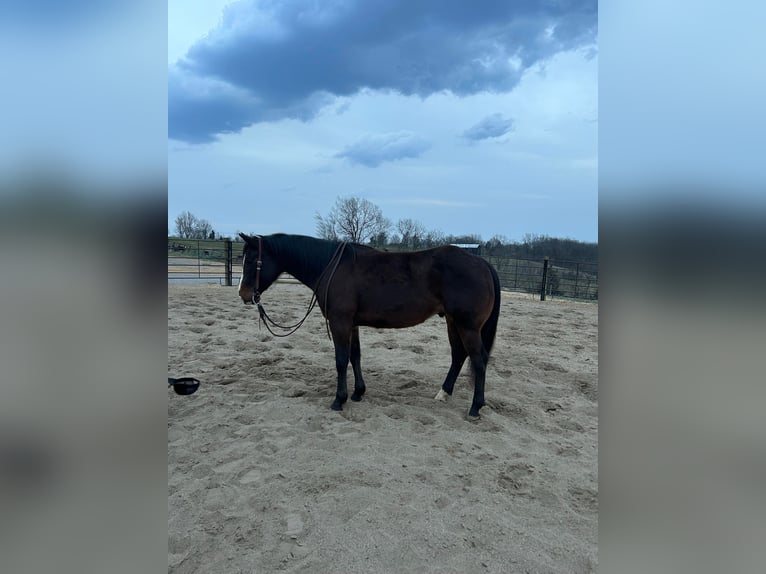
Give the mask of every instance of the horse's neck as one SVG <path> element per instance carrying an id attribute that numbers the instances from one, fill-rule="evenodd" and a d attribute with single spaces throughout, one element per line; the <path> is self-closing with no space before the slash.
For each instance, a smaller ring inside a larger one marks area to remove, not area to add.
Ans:
<path id="1" fill-rule="evenodd" d="M 311 238 L 306 238 L 293 245 L 288 249 L 283 249 L 281 254 L 284 270 L 302 283 L 312 289 L 316 289 L 318 280 L 330 262 L 337 246 L 328 242 Z M 304 245 L 300 245 L 301 241 Z"/>

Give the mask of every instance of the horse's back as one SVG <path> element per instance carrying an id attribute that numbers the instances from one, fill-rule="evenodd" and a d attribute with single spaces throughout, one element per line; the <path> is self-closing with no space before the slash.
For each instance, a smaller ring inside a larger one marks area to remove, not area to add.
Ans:
<path id="1" fill-rule="evenodd" d="M 422 322 L 431 316 L 441 311 L 441 304 L 439 299 L 430 288 L 429 271 L 431 257 L 423 252 L 375 252 L 357 253 L 348 285 L 353 285 L 356 292 L 356 324 L 384 328 L 396 328 L 413 326 Z"/>
<path id="2" fill-rule="evenodd" d="M 483 259 L 460 248 L 452 246 L 442 246 L 433 249 L 415 253 L 422 254 L 424 259 L 422 263 L 430 284 L 430 289 L 444 297 L 448 297 L 452 293 L 462 292 L 471 293 L 485 290 L 491 283 L 491 274 L 486 263 Z"/>
<path id="3" fill-rule="evenodd" d="M 487 264 L 483 259 L 455 246 L 443 246 L 426 250 L 406 252 L 389 252 L 371 251 L 357 252 L 348 286 L 351 297 L 351 284 L 356 291 L 357 319 L 358 324 L 380 327 L 402 327 L 415 325 L 438 313 L 462 317 L 471 322 L 484 323 L 488 301 L 491 308 L 494 291 L 491 273 Z"/>
<path id="4" fill-rule="evenodd" d="M 373 285 L 389 287 L 397 285 L 406 286 L 415 290 L 424 289 L 438 292 L 445 286 L 451 286 L 465 290 L 474 287 L 482 288 L 492 285 L 491 271 L 485 260 L 458 247 L 452 246 L 442 246 L 424 250 L 403 252 L 383 252 L 371 249 L 356 253 L 354 264 L 355 274 Z"/>

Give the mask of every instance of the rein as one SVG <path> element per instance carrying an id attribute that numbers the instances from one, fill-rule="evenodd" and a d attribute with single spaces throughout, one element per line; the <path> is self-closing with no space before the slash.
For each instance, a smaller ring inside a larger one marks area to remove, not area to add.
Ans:
<path id="1" fill-rule="evenodd" d="M 262 236 L 258 236 L 258 257 L 256 263 L 256 273 L 255 288 L 253 294 L 252 303 L 256 305 L 258 309 L 260 318 L 266 326 L 267 330 L 274 336 L 279 337 L 286 337 L 296 332 L 303 324 L 318 302 L 317 291 L 321 282 L 328 270 L 332 267 L 325 292 L 324 303 L 324 309 L 327 310 L 327 301 L 331 282 L 342 258 L 343 253 L 348 243 L 345 241 L 341 242 L 317 281 L 306 313 L 303 318 L 296 323 L 288 326 L 282 325 L 270 318 L 260 301 L 261 294 L 259 289 L 260 285 L 260 274 L 262 266 Z M 329 328 L 329 320 L 325 313 L 325 321 L 328 338 L 332 339 Z M 271 329 L 270 324 L 275 327 L 290 332 L 286 333 L 276 333 Z"/>

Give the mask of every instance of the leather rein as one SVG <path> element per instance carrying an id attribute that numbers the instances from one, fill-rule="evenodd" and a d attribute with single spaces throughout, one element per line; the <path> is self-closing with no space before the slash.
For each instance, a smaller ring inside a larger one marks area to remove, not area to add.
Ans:
<path id="1" fill-rule="evenodd" d="M 258 235 L 258 256 L 256 262 L 256 271 L 255 286 L 251 302 L 257 306 L 260 320 L 265 324 L 267 329 L 275 337 L 286 337 L 296 332 L 305 321 L 318 302 L 317 292 L 322 280 L 332 266 L 324 296 L 325 321 L 328 338 L 332 339 L 329 328 L 329 320 L 326 313 L 329 290 L 331 282 L 342 258 L 343 253 L 348 243 L 347 241 L 341 242 L 317 281 L 306 313 L 303 318 L 293 325 L 286 326 L 278 323 L 269 317 L 260 301 L 261 296 L 260 289 L 260 275 L 262 267 L 262 236 Z M 290 332 L 286 333 L 276 333 L 270 328 L 270 324 L 275 327 Z"/>

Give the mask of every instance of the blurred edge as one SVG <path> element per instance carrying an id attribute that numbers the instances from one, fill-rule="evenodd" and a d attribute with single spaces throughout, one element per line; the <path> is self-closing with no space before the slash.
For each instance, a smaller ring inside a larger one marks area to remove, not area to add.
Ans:
<path id="1" fill-rule="evenodd" d="M 138 571 L 165 568 L 166 496 L 166 354 L 166 263 L 161 246 L 167 231 L 163 181 L 107 197 L 69 189 L 44 186 L 17 195 L 5 194 L 0 203 L 0 359 L 3 369 L 0 399 L 0 559 L 4 572 L 29 571 L 93 572 L 129 570 L 151 557 Z M 83 543 L 95 550 L 84 553 L 76 551 Z"/>
<path id="2" fill-rule="evenodd" d="M 0 384 L 0 572 L 145 572 L 166 570 L 166 400 L 166 278 L 159 263 L 166 234 L 166 74 L 167 6 L 140 0 L 136 2 L 6 2 L 0 9 L 0 51 L 14 57 L 0 58 L 0 74 L 4 78 L 0 110 Z"/>
<path id="3" fill-rule="evenodd" d="M 602 297 L 600 301 L 600 400 L 599 413 L 600 567 L 606 572 L 759 572 L 766 561 L 765 487 L 766 481 L 766 417 L 762 416 L 766 398 L 766 300 L 762 297 L 766 276 L 766 210 L 754 204 L 748 213 L 720 205 L 662 200 L 650 205 L 600 207 Z"/>
<path id="4" fill-rule="evenodd" d="M 766 417 L 762 414 L 766 401 L 766 301 L 763 296 L 766 276 L 766 180 L 766 123 L 761 102 L 766 101 L 766 80 L 756 56 L 766 48 L 760 29 L 766 7 L 752 2 L 628 2 L 604 1 L 599 6 L 600 49 L 599 128 L 600 350 L 599 461 L 599 571 L 622 573 L 761 573 L 766 562 L 766 495 Z"/>

